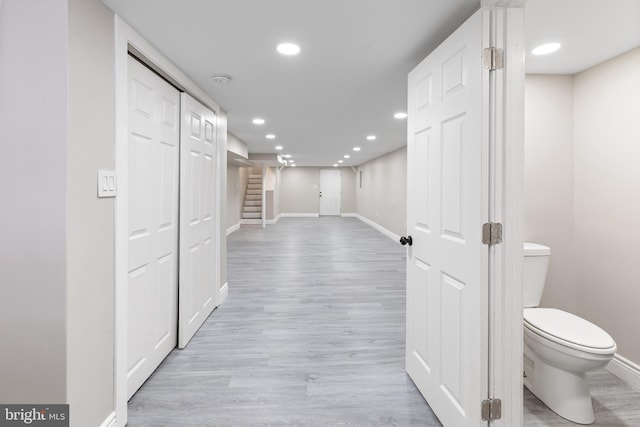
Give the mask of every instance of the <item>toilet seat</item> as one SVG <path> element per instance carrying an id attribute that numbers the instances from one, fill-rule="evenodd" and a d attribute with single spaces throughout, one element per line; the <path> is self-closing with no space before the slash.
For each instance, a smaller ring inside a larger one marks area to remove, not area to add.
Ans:
<path id="1" fill-rule="evenodd" d="M 617 348 L 615 342 L 609 334 L 594 324 L 586 320 L 565 311 L 549 308 L 527 308 L 523 310 L 524 325 L 529 331 L 558 344 L 569 348 L 593 354 L 608 355 L 615 353 Z"/>

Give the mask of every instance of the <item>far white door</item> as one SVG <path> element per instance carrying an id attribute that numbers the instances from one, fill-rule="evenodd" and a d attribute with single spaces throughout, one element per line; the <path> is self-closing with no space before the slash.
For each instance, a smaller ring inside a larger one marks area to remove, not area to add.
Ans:
<path id="1" fill-rule="evenodd" d="M 481 10 L 472 16 L 409 74 L 408 86 L 408 187 L 407 230 L 413 241 L 407 253 L 407 317 L 406 370 L 444 426 L 461 427 L 487 425 L 481 419 L 481 401 L 487 398 L 488 383 L 487 248 L 482 242 L 482 226 L 487 217 L 488 195 L 488 144 L 483 123 L 485 92 L 488 76 L 481 63 L 483 33 L 488 34 L 489 28 L 483 24 L 483 16 Z"/>
<path id="2" fill-rule="evenodd" d="M 128 397 L 132 396 L 176 345 L 177 337 L 178 219 L 179 137 L 179 118 L 180 96 L 178 91 L 133 58 L 129 57 L 128 98 L 129 102 L 128 123 L 128 174 L 129 178 L 128 189 L 128 338 L 127 387 Z"/>
<path id="3" fill-rule="evenodd" d="M 320 169 L 319 215 L 341 215 L 341 171 L 337 169 Z"/>
<path id="4" fill-rule="evenodd" d="M 216 114 L 186 93 L 181 93 L 181 146 L 180 169 L 180 256 L 179 319 L 178 346 L 183 349 L 215 308 L 218 291 L 217 279 L 216 226 L 217 221 L 215 208 L 217 165 Z"/>

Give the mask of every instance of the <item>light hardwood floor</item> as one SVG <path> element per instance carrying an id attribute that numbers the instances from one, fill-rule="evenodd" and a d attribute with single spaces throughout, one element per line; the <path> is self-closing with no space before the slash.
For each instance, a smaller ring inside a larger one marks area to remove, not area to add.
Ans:
<path id="1" fill-rule="evenodd" d="M 213 426 L 217 427 L 270 426 L 400 426 L 440 426 L 439 422 L 404 371 L 405 313 L 405 248 L 354 218 L 323 217 L 302 219 L 288 218 L 266 228 L 244 228 L 230 235 L 228 241 L 228 266 L 229 298 L 206 322 L 186 349 L 173 351 L 129 403 L 129 426 Z"/>

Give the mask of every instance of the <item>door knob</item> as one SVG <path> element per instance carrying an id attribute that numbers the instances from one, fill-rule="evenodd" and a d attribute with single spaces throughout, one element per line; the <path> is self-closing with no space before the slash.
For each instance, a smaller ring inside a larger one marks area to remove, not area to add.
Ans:
<path id="1" fill-rule="evenodd" d="M 407 237 L 402 236 L 400 239 L 400 243 L 404 246 L 408 244 L 410 246 L 412 246 L 413 241 L 411 236 L 407 236 Z"/>

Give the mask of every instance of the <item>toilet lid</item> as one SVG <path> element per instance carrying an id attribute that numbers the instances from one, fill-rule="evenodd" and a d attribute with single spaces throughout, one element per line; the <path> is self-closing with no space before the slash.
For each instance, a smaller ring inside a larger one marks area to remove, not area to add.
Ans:
<path id="1" fill-rule="evenodd" d="M 615 342 L 609 334 L 594 324 L 586 320 L 565 311 L 549 308 L 529 308 L 523 310 L 524 321 L 526 326 L 535 331 L 540 331 L 545 336 L 551 339 L 556 338 L 556 341 L 562 341 L 574 344 L 578 346 L 602 350 L 616 347 Z"/>

